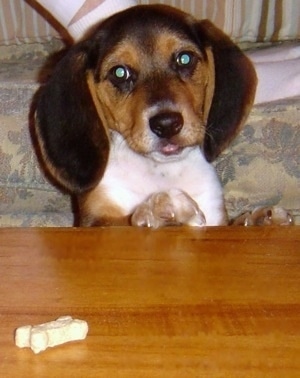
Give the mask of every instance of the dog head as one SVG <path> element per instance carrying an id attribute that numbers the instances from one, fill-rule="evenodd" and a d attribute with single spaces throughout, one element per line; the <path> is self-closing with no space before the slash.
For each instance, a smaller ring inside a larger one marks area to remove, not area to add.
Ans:
<path id="1" fill-rule="evenodd" d="M 36 109 L 36 131 L 41 151 L 50 170 L 57 180 L 72 191 L 79 192 L 90 189 L 98 183 L 104 173 L 109 153 L 111 137 L 115 132 L 121 135 L 123 141 L 135 152 L 161 162 L 182 159 L 190 147 L 200 146 L 208 161 L 212 161 L 228 144 L 238 132 L 252 106 L 256 84 L 256 75 L 250 62 L 235 44 L 209 21 L 198 21 L 187 14 L 167 6 L 154 5 L 133 7 L 111 17 L 96 27 L 86 39 L 74 46 L 58 64 L 49 80 L 41 90 Z"/>

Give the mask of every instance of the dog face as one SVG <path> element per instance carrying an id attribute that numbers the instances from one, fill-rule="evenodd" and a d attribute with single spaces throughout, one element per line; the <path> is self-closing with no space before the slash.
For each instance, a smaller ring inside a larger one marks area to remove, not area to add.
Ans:
<path id="1" fill-rule="evenodd" d="M 203 51 L 185 35 L 181 35 L 164 27 L 153 28 L 150 24 L 148 28 L 144 27 L 144 32 L 142 36 L 133 34 L 126 35 L 103 59 L 98 68 L 96 84 L 93 77 L 89 81 L 91 90 L 94 94 L 102 112 L 101 117 L 105 120 L 107 129 L 116 131 L 123 136 L 125 141 L 131 149 L 140 154 L 162 161 L 179 158 L 186 147 L 203 144 L 205 134 L 208 110 L 212 97 L 214 82 L 212 51 Z"/>
<path id="2" fill-rule="evenodd" d="M 256 78 L 252 65 L 245 56 L 229 38 L 208 21 L 198 21 L 186 14 L 171 7 L 155 5 L 134 7 L 111 17 L 96 27 L 86 39 L 73 47 L 57 66 L 51 78 L 41 91 L 36 108 L 36 130 L 41 152 L 51 172 L 59 182 L 77 194 L 94 188 L 100 181 L 105 171 L 109 153 L 112 133 L 116 132 L 133 152 L 160 162 L 182 159 L 188 147 L 200 146 L 208 161 L 212 161 L 228 144 L 235 136 L 249 112 L 254 99 Z"/>

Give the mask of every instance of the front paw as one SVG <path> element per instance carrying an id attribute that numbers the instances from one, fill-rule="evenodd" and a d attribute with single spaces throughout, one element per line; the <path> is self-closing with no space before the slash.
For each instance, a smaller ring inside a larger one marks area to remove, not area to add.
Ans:
<path id="1" fill-rule="evenodd" d="M 293 216 L 286 210 L 277 206 L 272 207 L 259 207 L 255 209 L 251 212 L 247 212 L 236 218 L 232 223 L 233 225 L 254 226 L 259 226 L 282 225 L 293 225 Z"/>
<path id="2" fill-rule="evenodd" d="M 156 193 L 150 196 L 147 200 L 137 207 L 132 216 L 131 222 L 132 226 L 159 228 L 158 227 L 175 225 L 204 226 L 206 223 L 205 217 L 194 200 L 184 192 L 176 189 L 174 189 L 167 192 Z"/>

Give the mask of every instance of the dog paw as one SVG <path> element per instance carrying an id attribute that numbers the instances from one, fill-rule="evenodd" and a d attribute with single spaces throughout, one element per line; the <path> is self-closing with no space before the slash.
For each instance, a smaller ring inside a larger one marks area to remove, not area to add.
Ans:
<path id="1" fill-rule="evenodd" d="M 173 189 L 167 192 L 161 192 L 151 195 L 147 200 L 137 207 L 132 216 L 131 223 L 133 226 L 158 228 L 163 226 L 182 225 L 196 226 L 200 227 L 205 226 L 206 222 L 205 217 L 195 201 L 188 195 L 184 192 L 176 189 Z"/>
<path id="2" fill-rule="evenodd" d="M 293 217 L 288 211 L 283 208 L 274 206 L 275 207 L 262 207 L 254 209 L 252 212 L 247 212 L 243 214 L 237 218 L 231 223 L 234 225 L 255 226 L 259 226 L 261 225 L 265 226 L 272 225 L 293 225 Z"/>

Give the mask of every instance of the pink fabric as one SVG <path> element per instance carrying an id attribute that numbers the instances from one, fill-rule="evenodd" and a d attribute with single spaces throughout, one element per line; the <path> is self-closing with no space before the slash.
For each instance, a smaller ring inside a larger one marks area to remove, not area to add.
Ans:
<path id="1" fill-rule="evenodd" d="M 267 102 L 300 95 L 300 43 L 296 44 L 290 44 L 253 51 L 247 54 L 254 64 L 258 77 L 258 86 L 255 101 L 256 104 Z"/>
<path id="2" fill-rule="evenodd" d="M 114 14 L 137 4 L 137 0 L 98 0 L 99 5 L 90 12 L 76 22 L 72 23 L 72 19 L 84 4 L 86 0 L 35 0 L 38 2 L 64 27 L 73 38 L 76 41 L 80 40 L 84 35 L 88 29 L 92 27 L 96 23 Z"/>

